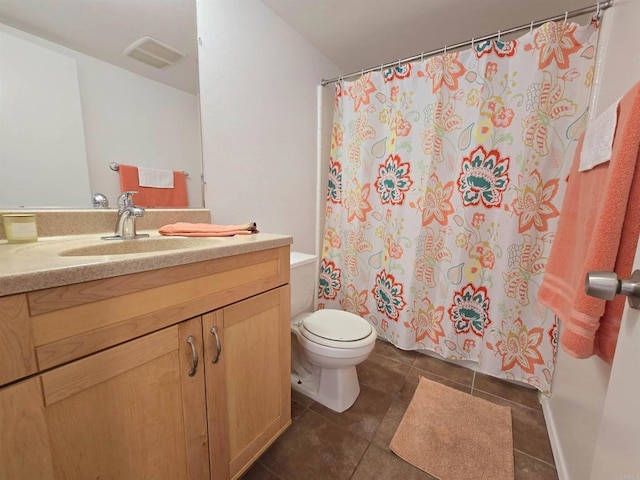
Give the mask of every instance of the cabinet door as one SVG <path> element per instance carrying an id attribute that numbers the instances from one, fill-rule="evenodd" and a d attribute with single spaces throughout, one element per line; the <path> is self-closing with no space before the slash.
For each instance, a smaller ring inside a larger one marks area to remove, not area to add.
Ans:
<path id="1" fill-rule="evenodd" d="M 200 479 L 208 477 L 208 451 L 206 425 L 204 377 L 201 357 L 199 367 L 193 372 L 193 352 L 202 353 L 202 318 L 196 318 L 142 337 L 74 362 L 41 375 L 45 419 L 56 478 L 63 479 L 111 478 L 116 479 Z M 41 478 L 27 475 L 23 478 Z"/>
<path id="2" fill-rule="evenodd" d="M 204 316 L 205 369 L 208 411 L 211 478 L 218 479 L 236 478 L 290 425 L 290 291 L 288 285 L 248 299 Z"/>
<path id="3" fill-rule="evenodd" d="M 25 381 L 0 389 L 0 479 L 7 480 L 38 479 L 46 480 L 54 478 L 54 472 L 50 446 L 45 420 L 44 405 L 41 391 L 39 377 L 34 377 Z"/>

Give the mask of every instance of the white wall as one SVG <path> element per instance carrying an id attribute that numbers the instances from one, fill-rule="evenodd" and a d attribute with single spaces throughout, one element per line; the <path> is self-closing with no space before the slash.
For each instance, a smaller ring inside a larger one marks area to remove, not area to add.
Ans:
<path id="1" fill-rule="evenodd" d="M 4 32 L 0 30 L 0 205 L 7 207 L 54 205 L 68 207 L 89 203 L 90 196 L 85 142 L 76 61 L 71 58 Z"/>
<path id="2" fill-rule="evenodd" d="M 576 360 L 559 349 L 551 398 L 543 403 L 545 414 L 551 437 L 558 472 L 561 480 L 580 480 L 589 478 L 591 470 L 591 460 L 594 454 L 611 371 L 610 367 L 598 358 L 593 357 L 586 360 Z M 640 56 L 634 53 L 636 47 L 640 42 L 640 31 L 637 25 L 640 14 L 640 0 L 616 0 L 613 8 L 607 10 L 602 25 L 598 58 L 600 71 L 597 77 L 594 105 L 594 115 L 598 114 L 623 95 L 640 80 Z"/>
<path id="3" fill-rule="evenodd" d="M 197 2 L 198 35 L 201 41 L 199 60 L 204 172 L 207 183 L 205 197 L 206 206 L 211 209 L 214 223 L 233 224 L 256 221 L 261 231 L 294 235 L 294 250 L 311 253 L 315 251 L 316 227 L 317 87 L 321 78 L 333 77 L 339 70 L 279 17 L 258 0 L 202 0 Z"/>
<path id="4" fill-rule="evenodd" d="M 7 26 L 0 23 L 0 30 L 66 57 L 77 65 L 78 77 L 90 188 L 91 192 L 101 192 L 107 195 L 113 207 L 119 192 L 119 175 L 108 168 L 110 162 L 127 163 L 151 167 L 188 171 L 191 175 L 188 184 L 189 201 L 191 206 L 202 207 L 202 196 L 200 184 L 201 158 L 199 111 L 199 100 L 197 96 L 181 91 L 80 53 Z M 56 159 L 52 151 L 49 161 L 56 164 L 54 170 L 59 174 L 55 181 L 60 188 L 75 188 L 72 182 L 70 187 L 62 187 L 62 182 L 70 165 L 62 158 Z M 91 206 L 91 197 L 87 195 L 83 202 L 74 206 Z M 38 205 L 26 202 L 26 206 L 60 206 L 49 202 L 44 205 L 38 201 Z M 1 169 L 15 168 L 4 161 Z M 32 141 L 38 142 L 37 129 Z M 89 186 L 83 186 L 84 191 L 89 191 Z"/>

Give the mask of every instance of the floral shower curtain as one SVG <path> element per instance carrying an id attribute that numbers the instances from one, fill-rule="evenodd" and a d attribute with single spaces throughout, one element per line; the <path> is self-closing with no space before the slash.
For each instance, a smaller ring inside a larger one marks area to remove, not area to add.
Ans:
<path id="1" fill-rule="evenodd" d="M 365 317 L 383 337 L 402 349 L 427 349 L 451 359 L 476 361 L 483 373 L 528 383 L 549 394 L 558 336 L 556 317 L 536 300 L 551 246 L 577 139 L 584 130 L 594 70 L 597 26 L 552 21 L 513 41 L 484 41 L 469 49 L 363 75 L 354 82 L 337 83 L 319 290 L 320 308 L 339 308 Z"/>

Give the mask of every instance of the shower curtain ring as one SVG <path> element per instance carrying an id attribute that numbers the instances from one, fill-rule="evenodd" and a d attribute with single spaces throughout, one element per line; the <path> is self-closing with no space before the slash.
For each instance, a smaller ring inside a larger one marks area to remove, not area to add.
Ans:
<path id="1" fill-rule="evenodd" d="M 498 30 L 497 37 L 497 41 L 500 42 L 501 40 L 500 41 L 501 36 L 501 32 L 502 31 Z"/>
<path id="2" fill-rule="evenodd" d="M 424 56 L 425 52 L 421 52 L 421 63 L 424 62 Z"/>
<path id="3" fill-rule="evenodd" d="M 568 17 L 568 11 L 565 11 L 565 13 L 563 25 L 566 26 L 567 21 Z"/>
<path id="4" fill-rule="evenodd" d="M 531 34 L 533 30 L 533 26 L 534 22 L 532 19 L 530 26 L 530 32 Z"/>
<path id="5" fill-rule="evenodd" d="M 601 5 L 599 1 L 597 4 L 596 16 L 596 20 L 598 20 L 598 22 L 601 18 Z"/>
<path id="6" fill-rule="evenodd" d="M 475 38 L 472 38 L 471 41 L 471 47 L 473 51 L 474 49 L 474 44 Z"/>
<path id="7" fill-rule="evenodd" d="M 447 45 L 445 45 L 443 49 L 443 56 L 446 56 L 447 52 Z"/>

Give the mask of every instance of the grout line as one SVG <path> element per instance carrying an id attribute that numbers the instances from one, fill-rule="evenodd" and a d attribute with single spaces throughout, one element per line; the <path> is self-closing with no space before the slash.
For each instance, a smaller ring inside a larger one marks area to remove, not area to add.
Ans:
<path id="1" fill-rule="evenodd" d="M 531 455 L 521 450 L 514 448 L 514 451 L 516 451 L 530 458 L 540 462 L 553 468 L 556 469 L 555 465 L 537 457 Z"/>
<path id="2" fill-rule="evenodd" d="M 371 446 L 371 442 L 370 441 L 367 445 L 367 447 L 364 451 L 361 457 L 355 467 L 352 473 L 349 477 L 349 479 L 352 479 L 358 469 L 358 468 L 367 452 Z"/>

